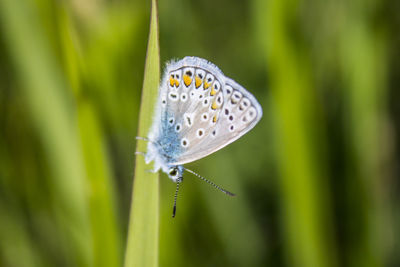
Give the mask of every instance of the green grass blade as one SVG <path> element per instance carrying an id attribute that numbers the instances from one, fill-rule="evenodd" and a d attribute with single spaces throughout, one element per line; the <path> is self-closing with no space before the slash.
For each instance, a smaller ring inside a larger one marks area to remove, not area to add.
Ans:
<path id="1" fill-rule="evenodd" d="M 152 173 L 145 171 L 152 167 L 145 165 L 143 157 L 139 156 L 136 159 L 136 166 L 134 180 L 129 229 L 125 260 L 125 267 L 136 266 L 157 266 L 159 250 L 158 248 L 159 240 L 159 183 L 158 174 Z M 138 136 L 147 136 L 148 131 L 150 126 L 156 98 L 158 94 L 158 89 L 160 77 L 160 68 L 158 36 L 158 24 L 157 5 L 155 0 L 152 0 L 152 6 L 150 28 L 147 52 L 143 85 L 141 107 L 139 121 Z M 137 151 L 145 151 L 146 147 L 145 142 L 138 142 Z"/>

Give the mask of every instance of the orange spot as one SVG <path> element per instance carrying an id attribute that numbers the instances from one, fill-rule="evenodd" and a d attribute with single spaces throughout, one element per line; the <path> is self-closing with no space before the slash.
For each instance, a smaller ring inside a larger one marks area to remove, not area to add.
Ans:
<path id="1" fill-rule="evenodd" d="M 199 88 L 202 83 L 202 80 L 198 77 L 196 75 L 195 80 L 195 84 L 196 88 Z"/>
<path id="2" fill-rule="evenodd" d="M 175 86 L 178 87 L 179 87 L 179 83 L 180 84 L 178 80 L 176 78 L 175 80 Z"/>
<path id="3" fill-rule="evenodd" d="M 213 96 L 217 93 L 216 92 L 214 88 L 214 85 L 211 90 L 210 95 Z"/>
<path id="4" fill-rule="evenodd" d="M 204 85 L 204 89 L 208 89 L 210 87 L 211 83 L 207 83 L 205 80 Z"/>
<path id="5" fill-rule="evenodd" d="M 213 123 L 215 123 L 217 120 L 217 115 L 214 115 L 213 119 Z"/>
<path id="6" fill-rule="evenodd" d="M 173 86 L 174 86 L 175 79 L 172 77 L 172 74 L 169 79 L 170 83 L 171 88 Z"/>
<path id="7" fill-rule="evenodd" d="M 211 108 L 214 110 L 216 110 L 218 107 L 216 102 L 215 100 L 212 104 Z"/>
<path id="8" fill-rule="evenodd" d="M 191 78 L 187 75 L 185 74 L 183 77 L 184 82 L 186 86 L 189 86 L 191 84 L 192 80 L 192 78 Z"/>

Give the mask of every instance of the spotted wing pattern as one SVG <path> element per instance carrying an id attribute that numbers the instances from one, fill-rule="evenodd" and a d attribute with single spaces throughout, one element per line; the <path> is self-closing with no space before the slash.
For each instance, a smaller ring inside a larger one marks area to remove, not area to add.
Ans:
<path id="1" fill-rule="evenodd" d="M 194 161 L 210 154 L 218 150 L 239 138 L 255 126 L 262 116 L 262 109 L 258 102 L 247 90 L 231 79 L 226 77 L 216 66 L 206 60 L 194 57 L 187 57 L 179 61 L 168 65 L 160 87 L 159 106 L 160 110 L 159 135 L 177 136 L 171 142 L 176 143 L 172 150 L 175 154 L 171 158 L 170 164 L 179 165 Z"/>

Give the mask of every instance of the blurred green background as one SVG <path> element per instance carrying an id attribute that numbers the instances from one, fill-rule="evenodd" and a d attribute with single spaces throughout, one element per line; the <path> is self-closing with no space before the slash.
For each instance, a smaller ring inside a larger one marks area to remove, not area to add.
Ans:
<path id="1" fill-rule="evenodd" d="M 175 185 L 165 174 L 161 175 L 160 266 L 400 266 L 400 200 L 399 195 L 400 117 L 400 2 L 395 0 L 318 1 L 314 0 L 225 0 L 215 1 L 159 0 L 160 48 L 162 62 L 189 55 L 203 57 L 218 65 L 226 75 L 233 78 L 255 95 L 263 107 L 264 117 L 252 131 L 236 142 L 218 152 L 187 166 L 238 195 L 231 199 L 187 173 L 179 195 L 177 218 L 171 218 Z M 134 166 L 138 115 L 149 26 L 150 1 L 107 0 L 65 1 L 43 0 L 0 0 L 0 266 L 122 266 L 126 241 Z"/>

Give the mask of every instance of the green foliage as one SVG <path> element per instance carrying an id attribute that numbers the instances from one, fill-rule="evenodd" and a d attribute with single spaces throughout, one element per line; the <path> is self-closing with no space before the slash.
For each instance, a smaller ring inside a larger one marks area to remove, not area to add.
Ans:
<path id="1" fill-rule="evenodd" d="M 347 1 L 288 0 L 216 1 L 153 1 L 133 0 L 105 1 L 0 0 L 0 266 L 21 267 L 50 266 L 300 266 L 399 266 L 399 206 L 398 173 L 400 117 L 399 101 L 400 53 L 398 1 L 389 0 Z M 135 156 L 135 151 L 146 152 L 146 142 L 134 138 L 147 136 L 153 114 L 162 65 L 166 61 L 189 55 L 203 57 L 218 65 L 226 75 L 233 78 L 256 96 L 264 110 L 264 117 L 252 131 L 236 142 L 188 167 L 236 194 L 236 198 L 230 199 L 186 172 L 180 192 L 176 219 L 171 217 L 175 184 L 164 174 L 149 173 L 153 165 L 146 165 L 142 156 Z"/>

